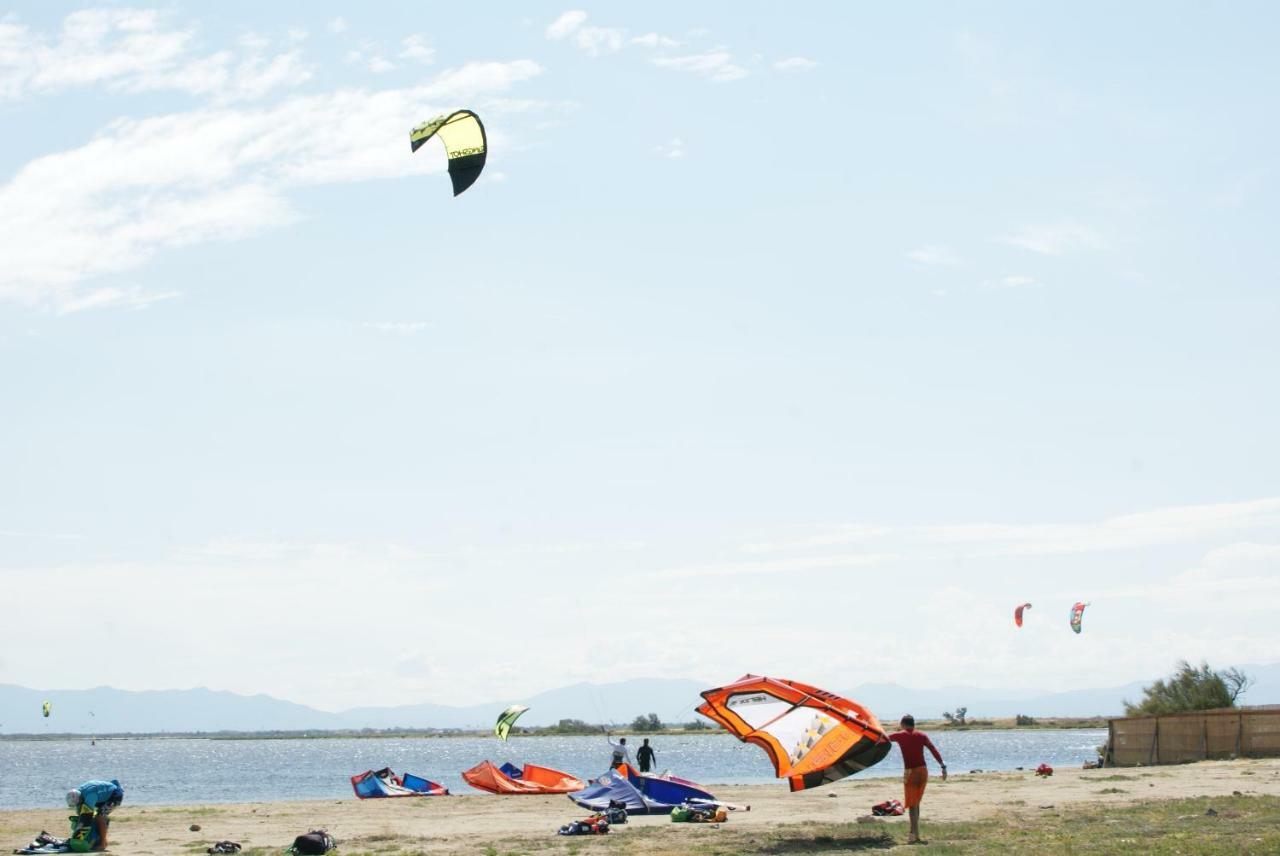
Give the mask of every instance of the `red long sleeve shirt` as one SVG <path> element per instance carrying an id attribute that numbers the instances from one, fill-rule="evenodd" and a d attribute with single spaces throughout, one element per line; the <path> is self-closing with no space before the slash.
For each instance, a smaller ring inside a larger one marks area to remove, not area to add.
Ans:
<path id="1" fill-rule="evenodd" d="M 904 767 L 908 769 L 925 766 L 924 748 L 928 748 L 939 765 L 943 765 L 943 761 L 938 751 L 927 735 L 919 731 L 904 731 L 894 732 L 888 736 L 891 741 L 898 744 L 902 754 Z"/>

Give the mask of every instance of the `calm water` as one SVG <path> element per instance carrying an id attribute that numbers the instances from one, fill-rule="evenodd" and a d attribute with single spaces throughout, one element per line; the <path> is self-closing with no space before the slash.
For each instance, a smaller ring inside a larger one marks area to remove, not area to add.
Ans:
<path id="1" fill-rule="evenodd" d="M 601 737 L 512 738 L 504 745 L 491 738 L 235 740 L 164 739 L 102 740 L 92 747 L 87 739 L 59 741 L 0 741 L 0 808 L 60 806 L 66 790 L 89 778 L 120 779 L 129 804 L 273 801 L 353 797 L 349 777 L 368 769 L 389 766 L 399 772 L 409 771 L 442 783 L 456 793 L 477 793 L 462 782 L 459 772 L 482 760 L 530 762 L 559 769 L 587 778 L 602 772 L 608 763 L 608 746 Z M 1040 764 L 1073 766 L 1096 757 L 1095 747 L 1105 741 L 1105 730 L 977 731 L 940 734 L 935 741 L 953 773 L 975 770 L 1008 770 Z M 722 734 L 654 737 L 659 768 L 708 784 L 739 784 L 777 781 L 763 751 Z M 902 771 L 897 749 L 882 763 L 858 776 L 894 776 Z"/>

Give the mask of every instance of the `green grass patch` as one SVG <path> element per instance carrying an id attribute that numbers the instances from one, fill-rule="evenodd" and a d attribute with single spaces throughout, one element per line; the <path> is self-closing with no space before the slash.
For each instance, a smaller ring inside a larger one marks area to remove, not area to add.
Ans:
<path id="1" fill-rule="evenodd" d="M 926 810 L 921 828 L 930 854 L 1000 854 L 1095 854 L 1140 853 L 1144 856 L 1206 856 L 1210 854 L 1280 854 L 1280 798 L 1246 796 L 1149 802 L 1134 805 L 1065 807 L 1050 813 L 1012 807 L 1004 817 L 964 823 L 931 823 Z M 651 827 L 631 830 L 587 840 L 530 842 L 512 847 L 510 838 L 482 850 L 485 854 L 526 853 L 533 849 L 556 854 L 584 853 L 601 854 L 732 856 L 746 854 L 823 856 L 863 852 L 872 853 L 905 845 L 907 823 L 899 821 L 888 823 L 788 824 L 767 829 L 734 827 L 732 823 L 713 829 Z M 1218 814 L 1205 814 L 1212 807 Z"/>

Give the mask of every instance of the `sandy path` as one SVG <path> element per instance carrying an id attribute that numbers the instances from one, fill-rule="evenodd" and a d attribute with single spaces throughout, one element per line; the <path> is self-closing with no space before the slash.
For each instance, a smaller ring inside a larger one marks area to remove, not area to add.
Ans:
<path id="1" fill-rule="evenodd" d="M 585 840 L 555 837 L 557 826 L 584 813 L 563 797 L 499 797 L 471 794 L 445 798 L 240 804 L 187 807 L 123 806 L 111 826 L 112 851 L 130 854 L 196 853 L 222 837 L 250 846 L 280 848 L 311 827 L 323 827 L 348 844 L 339 852 L 478 853 L 493 842 L 501 851 L 556 850 Z M 1033 814 L 1051 809 L 1059 811 L 1084 803 L 1122 804 L 1139 800 L 1243 794 L 1280 795 L 1280 759 L 1201 763 L 1183 766 L 1086 771 L 1061 769 L 1051 779 L 1039 779 L 1029 772 L 956 775 L 947 783 L 932 779 L 925 801 L 925 822 L 932 820 L 972 820 L 998 813 Z M 752 805 L 751 812 L 734 812 L 729 823 L 735 832 L 787 823 L 848 821 L 868 812 L 870 804 L 902 795 L 897 779 L 855 779 L 792 795 L 784 784 L 714 787 L 719 798 Z M 684 853 L 692 837 L 709 831 L 671 823 L 664 817 L 640 817 L 616 831 L 636 844 L 626 852 Z M 0 811 L 0 853 L 22 845 L 43 828 L 61 836 L 66 827 L 64 810 Z M 193 822 L 203 827 L 198 833 L 187 830 Z"/>

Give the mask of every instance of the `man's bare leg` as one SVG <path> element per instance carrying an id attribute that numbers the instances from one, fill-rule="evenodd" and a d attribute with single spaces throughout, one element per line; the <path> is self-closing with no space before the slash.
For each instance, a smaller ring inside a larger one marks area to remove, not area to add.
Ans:
<path id="1" fill-rule="evenodd" d="M 919 828 L 920 806 L 912 806 L 908 811 L 910 822 L 910 830 L 908 838 L 908 843 L 916 843 L 920 841 L 919 832 Z"/>

